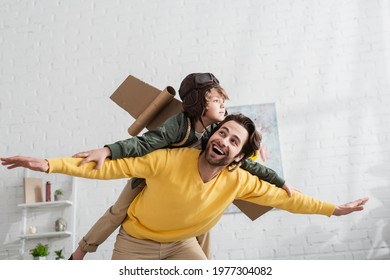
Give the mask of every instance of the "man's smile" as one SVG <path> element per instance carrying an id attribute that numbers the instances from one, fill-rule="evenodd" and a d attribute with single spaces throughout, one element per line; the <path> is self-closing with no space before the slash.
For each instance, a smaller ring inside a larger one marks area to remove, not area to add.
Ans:
<path id="1" fill-rule="evenodd" d="M 214 145 L 212 145 L 212 148 L 213 152 L 219 155 L 225 155 L 225 154 L 218 146 Z"/>

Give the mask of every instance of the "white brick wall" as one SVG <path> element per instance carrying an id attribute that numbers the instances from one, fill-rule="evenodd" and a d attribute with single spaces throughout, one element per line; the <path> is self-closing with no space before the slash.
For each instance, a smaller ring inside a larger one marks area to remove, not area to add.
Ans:
<path id="1" fill-rule="evenodd" d="M 138 2 L 134 1 L 18 1 L 2 0 L 0 12 L 0 156 L 20 154 L 43 157 L 64 156 L 127 138 L 127 129 L 131 121 L 128 114 L 110 100 L 109 96 L 129 73 L 161 88 L 171 84 L 177 89 L 184 76 L 190 72 L 207 71 L 214 72 L 231 96 L 230 106 L 274 102 L 277 107 L 284 173 L 288 183 L 315 197 L 340 204 L 367 195 L 371 199 L 365 211 L 348 216 L 332 218 L 296 215 L 276 210 L 253 222 L 241 214 L 225 215 L 212 232 L 214 258 L 222 259 L 390 259 L 390 171 L 390 93 L 390 3 L 385 0 L 363 1 L 342 0 L 256 1 L 187 1 L 183 0 Z M 23 170 L 10 171 L 0 168 L 0 258 L 19 258 L 20 211 L 15 205 L 23 201 Z M 82 237 L 93 223 L 117 197 L 123 184 L 114 181 L 102 183 L 91 182 L 78 188 L 76 241 Z M 97 253 L 88 255 L 87 259 L 109 259 L 115 238 L 113 234 Z M 68 239 L 67 253 L 72 245 Z"/>

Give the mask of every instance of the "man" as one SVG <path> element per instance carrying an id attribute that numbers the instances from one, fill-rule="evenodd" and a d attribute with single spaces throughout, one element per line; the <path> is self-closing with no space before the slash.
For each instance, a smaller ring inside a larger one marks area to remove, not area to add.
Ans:
<path id="1" fill-rule="evenodd" d="M 340 206 L 317 200 L 296 191 L 290 199 L 285 191 L 261 180 L 238 167 L 241 161 L 255 152 L 260 147 L 260 137 L 253 122 L 248 118 L 240 114 L 227 116 L 218 126 L 202 151 L 191 148 L 158 150 L 142 157 L 105 161 L 103 168 L 99 170 L 93 169 L 94 163 L 78 167 L 79 159 L 74 158 L 52 159 L 47 160 L 24 157 L 1 158 L 2 164 L 9 168 L 24 167 L 37 171 L 68 174 L 74 176 L 101 179 L 115 179 L 135 176 L 145 178 L 148 186 L 135 199 L 128 209 L 128 214 L 117 237 L 112 259 L 207 259 L 194 237 L 208 231 L 216 224 L 226 208 L 236 199 L 240 199 L 289 211 L 293 213 L 331 215 L 339 216 L 362 210 L 368 198 L 360 199 Z"/>

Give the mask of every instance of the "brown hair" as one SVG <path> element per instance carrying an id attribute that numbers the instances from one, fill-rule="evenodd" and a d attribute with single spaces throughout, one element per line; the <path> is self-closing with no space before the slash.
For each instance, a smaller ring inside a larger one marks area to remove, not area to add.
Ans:
<path id="1" fill-rule="evenodd" d="M 207 91 L 204 96 L 205 102 L 204 115 L 207 112 L 209 103 L 210 103 L 211 99 L 211 89 Z M 225 99 L 223 100 L 229 100 L 229 98 L 225 90 L 221 87 L 215 87 L 215 88 L 220 95 Z"/>

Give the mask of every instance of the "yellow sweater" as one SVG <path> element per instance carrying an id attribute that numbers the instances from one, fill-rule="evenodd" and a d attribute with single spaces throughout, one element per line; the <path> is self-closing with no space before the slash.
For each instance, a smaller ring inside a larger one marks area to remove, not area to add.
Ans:
<path id="1" fill-rule="evenodd" d="M 136 177 L 146 178 L 147 186 L 135 199 L 128 209 L 128 215 L 123 224 L 125 231 L 130 235 L 137 238 L 153 240 L 159 242 L 168 242 L 181 240 L 200 235 L 208 231 L 216 224 L 227 207 L 236 199 L 241 199 L 264 205 L 286 210 L 294 213 L 332 215 L 335 207 L 333 204 L 320 201 L 295 191 L 293 197 L 289 198 L 284 190 L 261 180 L 247 172 L 239 168 L 232 172 L 224 170 L 217 176 L 207 183 L 203 183 L 199 174 L 198 165 L 199 150 L 191 148 L 183 148 L 181 149 L 165 149 L 157 150 L 142 157 L 106 160 L 104 166 L 99 170 L 93 170 L 94 163 L 89 163 L 80 167 L 76 166 L 81 159 L 71 158 L 49 159 L 49 173 L 61 173 L 79 177 L 98 179 L 112 179 Z"/>

